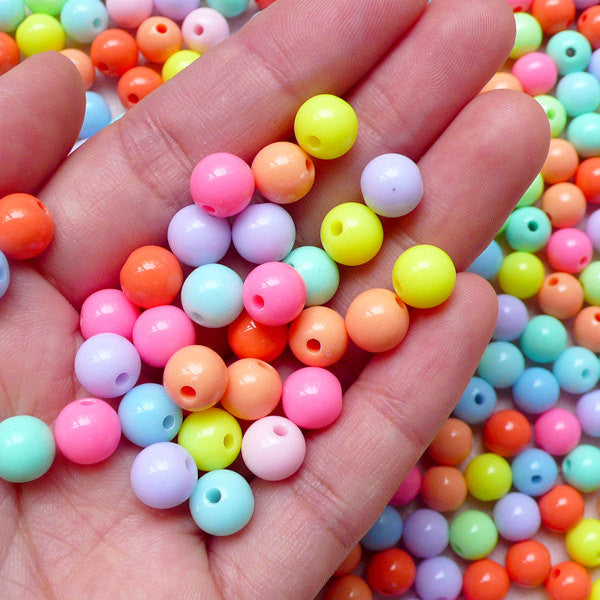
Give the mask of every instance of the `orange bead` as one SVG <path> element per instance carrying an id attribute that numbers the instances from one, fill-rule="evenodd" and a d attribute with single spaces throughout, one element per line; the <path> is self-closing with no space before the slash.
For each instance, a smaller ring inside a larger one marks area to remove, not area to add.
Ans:
<path id="1" fill-rule="evenodd" d="M 355 575 L 349 574 L 333 580 L 327 585 L 325 593 L 324 600 L 372 600 L 373 596 L 368 584 L 361 578 Z"/>
<path id="2" fill-rule="evenodd" d="M 584 299 L 584 295 L 583 288 L 578 279 L 571 274 L 560 272 L 555 272 L 547 276 L 538 293 L 537 299 L 541 310 L 546 314 L 559 319 L 569 319 L 578 313 L 583 305 Z"/>
<path id="3" fill-rule="evenodd" d="M 139 26 L 136 33 L 136 41 L 141 53 L 148 61 L 162 64 L 173 54 L 182 49 L 182 35 L 181 30 L 175 21 L 163 16 L 153 16 L 143 21 Z"/>
<path id="4" fill-rule="evenodd" d="M 539 23 L 543 32 L 547 35 L 552 35 L 558 32 L 566 29 L 574 22 L 576 14 L 576 8 L 573 0 L 533 0 L 530 11 L 532 15 Z"/>
<path id="5" fill-rule="evenodd" d="M 406 335 L 409 324 L 409 312 L 403 301 L 392 291 L 380 288 L 374 288 L 363 292 L 356 296 L 348 308 L 345 319 L 346 327 L 349 336 L 356 345 L 369 352 L 383 352 L 391 349 L 398 345 Z"/>
<path id="6" fill-rule="evenodd" d="M 236 320 L 231 323 L 227 329 L 228 341 L 231 349 L 238 358 L 255 358 L 270 362 L 282 354 L 287 345 L 288 331 L 287 325 L 271 326 L 261 324 L 253 320 L 244 309 Z"/>
<path id="7" fill-rule="evenodd" d="M 504 457 L 511 457 L 516 455 L 522 451 L 530 442 L 532 435 L 532 430 L 531 425 L 527 419 L 521 412 L 511 409 L 504 409 L 493 413 L 486 421 L 483 429 L 482 438 L 484 444 L 490 451 Z"/>
<path id="8" fill-rule="evenodd" d="M 333 575 L 337 577 L 345 575 L 351 574 L 358 565 L 361 559 L 362 555 L 362 547 L 358 542 L 352 549 L 336 570 Z"/>
<path id="9" fill-rule="evenodd" d="M 585 506 L 584 500 L 580 492 L 571 486 L 564 484 L 560 484 L 555 486 L 545 494 L 539 498 L 538 502 L 542 523 L 549 530 L 563 533 L 576 525 L 583 518 Z"/>
<path id="10" fill-rule="evenodd" d="M 587 39 L 594 50 L 600 48 L 600 6 L 591 6 L 581 13 L 577 21 L 577 31 Z"/>
<path id="11" fill-rule="evenodd" d="M 222 358 L 213 350 L 207 346 L 191 345 L 180 349 L 172 355 L 165 366 L 163 374 L 163 384 L 170 398 L 179 406 L 186 410 L 193 411 L 205 410 L 215 405 L 222 397 L 226 389 L 228 381 L 228 370 Z"/>
<path id="12" fill-rule="evenodd" d="M 510 585 L 510 580 L 507 572 L 505 568 L 495 561 L 487 558 L 484 558 L 470 563 L 465 570 L 463 574 L 463 585 L 462 590 L 466 600 L 502 600 L 508 593 Z"/>
<path id="13" fill-rule="evenodd" d="M 144 66 L 136 66 L 124 73 L 120 78 L 117 87 L 117 92 L 120 100 L 125 108 L 131 108 L 155 89 L 159 87 L 163 82 L 161 75 L 151 68 Z"/>
<path id="14" fill-rule="evenodd" d="M 29 194 L 21 193 L 12 193 L 0 199 L 0 249 L 7 257 L 17 260 L 26 260 L 37 256 L 46 249 L 52 239 L 54 232 L 54 226 L 52 218 L 47 208 L 38 198 Z"/>
<path id="15" fill-rule="evenodd" d="M 178 294 L 183 282 L 183 271 L 175 255 L 168 250 L 159 246 L 148 245 L 138 248 L 129 255 L 120 272 L 120 284 L 125 295 L 131 302 L 140 307 L 147 308 L 171 303 Z"/>
<path id="16" fill-rule="evenodd" d="M 446 421 L 430 444 L 427 450 L 428 455 L 436 462 L 440 464 L 453 466 L 458 464 L 465 460 L 470 454 L 473 444 L 473 435 L 470 427 L 466 422 L 450 416 Z"/>
<path id="17" fill-rule="evenodd" d="M 579 159 L 577 151 L 571 143 L 564 139 L 560 138 L 552 138 L 550 142 L 548 154 L 545 162 L 541 170 L 544 181 L 548 184 L 552 184 L 565 182 L 572 178 L 576 171 L 579 164 Z"/>
<path id="18" fill-rule="evenodd" d="M 497 72 L 485 85 L 480 92 L 481 93 L 498 89 L 510 89 L 523 92 L 523 86 L 516 76 L 511 73 L 505 72 Z"/>
<path id="19" fill-rule="evenodd" d="M 348 344 L 348 338 L 343 318 L 336 310 L 323 306 L 313 306 L 303 310 L 290 324 L 288 334 L 288 344 L 296 358 L 306 365 L 316 367 L 327 367 L 339 361 L 346 351 Z"/>
<path id="20" fill-rule="evenodd" d="M 372 590 L 381 595 L 387 597 L 394 597 L 399 596 L 408 590 L 413 584 L 416 574 L 416 568 L 413 558 L 406 551 L 393 547 L 373 554 L 367 565 L 366 572 L 366 578 Z"/>
<path id="21" fill-rule="evenodd" d="M 595 353 L 600 352 L 600 306 L 587 306 L 578 313 L 573 322 L 572 329 L 573 337 L 577 345 L 585 347 Z"/>
<path id="22" fill-rule="evenodd" d="M 95 81 L 95 68 L 89 55 L 79 49 L 73 48 L 67 48 L 60 51 L 61 55 L 62 54 L 71 60 L 79 72 L 84 84 L 85 89 L 90 89 L 93 85 Z"/>
<path id="23" fill-rule="evenodd" d="M 527 540 L 513 544 L 507 551 L 505 559 L 506 569 L 511 580 L 516 584 L 523 587 L 534 587 L 540 585 L 545 581 L 549 574 L 551 569 L 551 557 L 547 548 L 540 542 L 536 540 Z"/>
<path id="24" fill-rule="evenodd" d="M 0 75 L 5 73 L 18 64 L 19 64 L 20 56 L 19 50 L 16 42 L 13 37 L 4 32 L 0 32 Z"/>
<path id="25" fill-rule="evenodd" d="M 464 475 L 457 467 L 439 465 L 431 467 L 425 470 L 422 477 L 420 495 L 424 503 L 430 508 L 439 512 L 445 512 L 454 511 L 462 506 L 467 496 L 467 487 Z"/>
<path id="26" fill-rule="evenodd" d="M 588 202 L 594 204 L 600 204 L 600 157 L 593 157 L 584 160 L 580 163 L 575 175 L 574 183 L 580 188 Z"/>
<path id="27" fill-rule="evenodd" d="M 540 202 L 540 206 L 550 220 L 552 226 L 556 228 L 572 227 L 578 224 L 583 218 L 586 212 L 587 206 L 587 202 L 583 193 L 575 184 L 568 182 L 563 182 L 549 186 L 544 192 Z"/>
<path id="28" fill-rule="evenodd" d="M 128 70 L 136 66 L 138 59 L 138 48 L 135 40 L 131 34 L 124 30 L 120 29 L 107 29 L 96 36 L 91 45 L 90 50 L 90 54 L 92 62 L 97 69 L 104 75 L 108 77 L 119 77 Z"/>
<path id="29" fill-rule="evenodd" d="M 269 364 L 261 360 L 253 358 L 246 358 L 235 361 L 228 366 L 228 381 L 226 389 L 220 401 L 223 408 L 235 417 L 246 420 L 255 420 L 267 416 L 275 409 L 281 397 L 282 389 L 281 379 L 277 371 Z"/>
<path id="30" fill-rule="evenodd" d="M 556 564 L 552 569 L 544 586 L 550 600 L 587 600 L 591 591 L 591 577 L 587 570 L 582 566 L 572 561 L 566 561 Z"/>

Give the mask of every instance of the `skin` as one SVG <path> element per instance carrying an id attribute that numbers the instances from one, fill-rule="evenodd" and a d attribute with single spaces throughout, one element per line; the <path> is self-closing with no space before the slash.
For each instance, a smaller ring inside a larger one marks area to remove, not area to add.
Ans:
<path id="1" fill-rule="evenodd" d="M 364 165 L 377 154 L 399 151 L 418 161 L 425 183 L 425 199 L 409 217 L 386 223 L 386 240 L 379 256 L 365 267 L 343 270 L 340 291 L 331 305 L 343 313 L 355 294 L 370 287 L 390 287 L 392 265 L 400 251 L 418 242 L 444 247 L 461 271 L 483 250 L 544 162 L 549 138 L 547 118 L 535 101 L 517 92 L 502 90 L 475 96 L 508 55 L 514 38 L 514 21 L 505 0 L 435 0 L 428 8 L 425 0 L 279 0 L 243 28 L 66 158 L 79 130 L 84 109 L 83 88 L 72 65 L 57 53 L 34 56 L 0 78 L 0 196 L 17 190 L 38 193 L 55 218 L 56 235 L 49 249 L 36 261 L 11 265 L 11 287 L 0 303 L 0 420 L 16 414 L 32 414 L 51 424 L 62 406 L 85 393 L 73 378 L 73 360 L 80 342 L 77 308 L 92 290 L 117 285 L 120 267 L 131 250 L 143 244 L 165 244 L 167 223 L 177 209 L 191 202 L 187 180 L 196 161 L 212 151 L 230 151 L 249 161 L 263 145 L 291 136 L 294 113 L 305 98 L 324 92 L 345 96 L 355 108 L 361 125 L 357 144 L 346 156 L 329 163 L 317 162 L 317 179 L 310 196 L 290 208 L 297 223 L 299 244 L 318 243 L 319 222 L 332 204 L 361 198 L 357 180 Z M 247 528 L 229 538 L 205 538 L 193 523 L 186 506 L 162 512 L 143 506 L 131 493 L 127 472 L 138 449 L 124 440 L 111 459 L 89 468 L 73 465 L 58 455 L 52 469 L 38 481 L 17 485 L 0 482 L 0 578 L 4 598 L 311 599 L 356 542 L 365 533 L 450 412 L 471 377 L 495 324 L 497 300 L 490 285 L 475 275 L 461 273 L 451 299 L 436 309 L 412 312 L 409 333 L 399 348 L 372 358 L 356 354 L 339 368 L 347 386 L 343 415 L 334 427 L 308 435 L 306 463 L 294 477 L 279 483 L 253 481 L 257 510 Z"/>

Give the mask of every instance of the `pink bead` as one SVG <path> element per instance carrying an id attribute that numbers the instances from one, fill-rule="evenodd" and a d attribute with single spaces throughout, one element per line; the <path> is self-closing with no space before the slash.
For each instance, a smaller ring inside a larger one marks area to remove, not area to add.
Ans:
<path id="1" fill-rule="evenodd" d="M 230 35 L 230 30 L 228 21 L 221 13 L 214 9 L 207 7 L 201 7 L 189 13 L 183 21 L 181 28 L 183 39 L 187 47 L 202 54 L 212 47 L 224 40 Z"/>
<path id="2" fill-rule="evenodd" d="M 410 503 L 418 494 L 420 489 L 422 477 L 419 469 L 415 464 L 406 477 L 400 485 L 389 503 L 394 506 L 400 506 Z"/>
<path id="3" fill-rule="evenodd" d="M 577 273 L 583 270 L 591 261 L 593 254 L 593 246 L 591 240 L 583 231 L 573 228 L 562 228 L 554 232 L 551 236 L 546 246 L 546 252 L 548 261 L 554 270 L 570 273 Z"/>
<path id="4" fill-rule="evenodd" d="M 106 0 L 106 9 L 111 19 L 120 27 L 128 29 L 133 29 L 138 27 L 143 21 L 151 16 L 153 11 L 153 0 Z"/>
<path id="5" fill-rule="evenodd" d="M 514 12 L 527 12 L 530 10 L 533 0 L 507 0 L 507 2 Z"/>
<path id="6" fill-rule="evenodd" d="M 212 216 L 221 217 L 228 217 L 238 214 L 249 204 L 255 189 L 254 175 L 249 165 L 240 158 L 232 154 L 220 152 L 209 155 L 200 160 L 193 170 L 190 179 L 190 192 L 195 203 Z"/>
<path id="7" fill-rule="evenodd" d="M 306 367 L 295 371 L 283 382 L 282 403 L 285 416 L 300 427 L 310 429 L 323 428 L 333 423 L 341 414 L 342 406 L 342 387 L 336 376 L 326 369 L 318 367 Z"/>
<path id="8" fill-rule="evenodd" d="M 558 74 L 556 65 L 550 57 L 541 52 L 531 52 L 517 59 L 513 65 L 512 69 L 512 73 L 521 83 L 525 92 L 533 96 L 537 95 L 546 94 L 553 88 L 556 83 Z"/>
<path id="9" fill-rule="evenodd" d="M 270 481 L 277 481 L 285 479 L 295 473 L 300 467 L 305 457 L 306 447 L 304 436 L 298 426 L 288 419 L 278 416 L 267 416 L 256 421 L 247 429 L 243 437 L 241 451 L 244 462 L 250 471 L 259 478 Z"/>
<path id="10" fill-rule="evenodd" d="M 565 409 L 559 408 L 552 408 L 540 416 L 537 420 L 534 427 L 534 435 L 536 444 L 543 450 L 554 456 L 562 456 L 567 454 L 573 450 L 579 443 L 581 436 L 581 426 L 576 416 Z"/>
<path id="11" fill-rule="evenodd" d="M 257 266 L 249 273 L 243 285 L 243 301 L 245 309 L 254 320 L 265 325 L 276 326 L 289 323 L 299 315 L 303 308 L 306 298 L 306 287 L 304 281 L 298 271 L 286 263 L 278 262 L 268 262 Z"/>
<path id="12" fill-rule="evenodd" d="M 54 433 L 56 444 L 64 456 L 71 461 L 80 464 L 94 464 L 102 461 L 112 455 L 118 446 L 121 434 L 120 422 L 117 412 L 104 400 L 93 398 L 86 398 L 71 402 L 64 407 L 57 416 L 54 426 Z"/>
<path id="13" fill-rule="evenodd" d="M 100 333 L 115 333 L 131 340 L 134 324 L 140 313 L 140 309 L 128 300 L 122 290 L 114 289 L 104 289 L 91 294 L 83 303 L 80 313 L 80 327 L 82 335 L 85 339 Z"/>
<path id="14" fill-rule="evenodd" d="M 171 356 L 179 349 L 196 343 L 196 335 L 193 323 L 184 311 L 173 305 L 164 305 L 147 309 L 136 320 L 133 330 L 133 343 L 145 363 L 154 367 L 164 367 Z"/>

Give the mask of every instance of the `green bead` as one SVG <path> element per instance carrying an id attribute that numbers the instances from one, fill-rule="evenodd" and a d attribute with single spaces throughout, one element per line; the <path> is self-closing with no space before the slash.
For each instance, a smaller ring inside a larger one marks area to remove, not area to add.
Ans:
<path id="1" fill-rule="evenodd" d="M 567 128 L 566 135 L 567 139 L 575 148 L 580 156 L 584 158 L 588 158 L 600 155 L 600 114 L 596 113 L 584 113 L 573 118 Z"/>
<path id="2" fill-rule="evenodd" d="M 452 521 L 449 528 L 449 538 L 450 544 L 455 553 L 467 560 L 477 560 L 486 556 L 493 550 L 496 545 L 498 538 L 498 532 L 493 520 L 487 513 L 478 510 L 470 509 L 461 513 L 456 517 Z"/>
<path id="3" fill-rule="evenodd" d="M 591 305 L 600 305 L 600 261 L 592 261 L 579 275 L 579 280 L 583 288 L 585 302 Z"/>
<path id="4" fill-rule="evenodd" d="M 573 560 L 582 565 L 588 567 L 596 567 L 600 565 L 600 520 L 593 518 L 585 518 L 566 533 L 565 539 L 565 543 L 568 554 Z"/>
<path id="5" fill-rule="evenodd" d="M 588 444 L 581 444 L 564 457 L 562 464 L 562 470 L 564 478 L 570 485 L 583 492 L 591 492 L 600 488 L 600 449 L 595 446 Z"/>
<path id="6" fill-rule="evenodd" d="M 498 500 L 507 494 L 511 487 L 512 483 L 512 473 L 510 465 L 503 457 L 493 453 L 483 453 L 470 460 L 465 470 L 465 478 L 468 490 L 477 500 L 488 501 Z"/>
<path id="7" fill-rule="evenodd" d="M 25 415 L 21 415 L 8 418 L 0 423 L 0 478 L 16 483 L 20 483 L 34 480 L 46 473 L 53 463 L 55 455 L 55 443 L 53 435 L 49 427 L 42 421 L 36 417 Z"/>
<path id="8" fill-rule="evenodd" d="M 540 172 L 534 179 L 517 204 L 516 209 L 534 204 L 542 195 L 544 191 L 545 182 Z"/>
<path id="9" fill-rule="evenodd" d="M 510 56 L 511 59 L 516 59 L 524 55 L 536 50 L 541 46 L 543 38 L 543 32 L 539 22 L 531 15 L 525 12 L 514 12 L 516 30 L 515 41 Z"/>
<path id="10" fill-rule="evenodd" d="M 520 338 L 520 342 L 521 348 L 526 357 L 535 362 L 541 364 L 555 362 L 567 346 L 568 340 L 568 334 L 566 329 L 562 322 L 553 316 L 547 315 L 537 315 L 529 320 Z"/>
<path id="11" fill-rule="evenodd" d="M 26 0 L 25 3 L 32 13 L 42 13 L 54 16 L 59 14 L 67 0 Z"/>
<path id="12" fill-rule="evenodd" d="M 551 134 L 552 137 L 557 137 L 563 132 L 567 123 L 567 114 L 565 109 L 561 102 L 555 97 L 548 95 L 539 95 L 534 97 L 542 107 L 546 113 L 549 119 Z"/>
<path id="13" fill-rule="evenodd" d="M 518 208 L 512 212 L 508 219 L 505 233 L 507 242 L 514 250 L 530 252 L 535 252 L 543 248 L 546 244 L 552 232 L 552 228 L 550 220 L 546 214 L 539 208 L 531 206 Z"/>

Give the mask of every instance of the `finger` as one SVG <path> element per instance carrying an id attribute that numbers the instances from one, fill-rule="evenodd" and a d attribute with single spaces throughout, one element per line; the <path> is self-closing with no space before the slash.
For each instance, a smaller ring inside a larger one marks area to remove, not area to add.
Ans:
<path id="1" fill-rule="evenodd" d="M 51 52 L 32 56 L 5 74 L 0 79 L 0 129 L 2 136 L 0 147 L 0 196 L 15 192 L 35 193 L 72 148 L 80 129 L 85 109 L 85 100 L 83 83 L 71 61 L 57 53 Z"/>
<path id="2" fill-rule="evenodd" d="M 308 436 L 306 460 L 299 472 L 288 481 L 275 483 L 256 480 L 253 485 L 256 501 L 254 519 L 237 535 L 228 539 L 213 539 L 211 546 L 211 567 L 222 587 L 224 596 L 239 598 L 265 597 L 266 589 L 275 590 L 269 596 L 284 599 L 313 597 L 352 547 L 376 518 L 408 471 L 449 414 L 474 371 L 495 323 L 497 301 L 488 283 L 470 274 L 460 274 L 455 292 L 447 303 L 435 309 L 415 313 L 407 337 L 397 350 L 377 356 L 345 396 L 342 416 L 331 428 Z M 308 578 L 302 569 L 289 566 L 308 564 L 314 565 Z M 254 575 L 251 581 L 239 574 L 241 569 Z M 245 557 L 242 567 L 238 558 L 243 552 Z"/>

